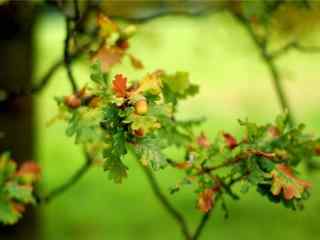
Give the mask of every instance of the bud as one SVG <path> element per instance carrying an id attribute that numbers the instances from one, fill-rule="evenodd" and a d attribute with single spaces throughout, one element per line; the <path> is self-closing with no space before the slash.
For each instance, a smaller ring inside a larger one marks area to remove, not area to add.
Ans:
<path id="1" fill-rule="evenodd" d="M 204 133 L 201 133 L 200 137 L 199 135 L 197 139 L 197 144 L 202 147 L 204 148 L 208 148 L 210 147 L 210 143 L 208 139 Z"/>
<path id="2" fill-rule="evenodd" d="M 320 144 L 316 144 L 315 149 L 315 154 L 318 156 L 320 156 Z"/>
<path id="3" fill-rule="evenodd" d="M 133 134 L 137 137 L 143 137 L 144 136 L 144 132 L 143 129 L 139 128 L 141 129 L 134 130 Z"/>
<path id="4" fill-rule="evenodd" d="M 64 99 L 64 101 L 65 105 L 69 107 L 70 108 L 75 109 L 79 107 L 80 107 L 81 103 L 81 101 L 78 97 L 74 95 L 69 95 L 71 96 L 66 96 Z"/>
<path id="5" fill-rule="evenodd" d="M 271 126 L 268 130 L 269 134 L 274 138 L 276 138 L 280 136 L 280 132 L 278 128 L 274 126 Z"/>
<path id="6" fill-rule="evenodd" d="M 229 149 L 231 149 L 231 150 L 238 146 L 237 140 L 230 134 L 228 133 L 224 133 L 223 135 L 225 142 Z"/>
<path id="7" fill-rule="evenodd" d="M 147 113 L 148 109 L 148 105 L 146 100 L 142 99 L 140 100 L 138 100 L 135 105 L 135 109 L 136 113 L 142 115 Z"/>
<path id="8" fill-rule="evenodd" d="M 129 42 L 126 40 L 120 40 L 119 42 L 118 40 L 118 44 L 117 42 L 118 47 L 122 49 L 123 50 L 125 50 L 129 48 Z"/>

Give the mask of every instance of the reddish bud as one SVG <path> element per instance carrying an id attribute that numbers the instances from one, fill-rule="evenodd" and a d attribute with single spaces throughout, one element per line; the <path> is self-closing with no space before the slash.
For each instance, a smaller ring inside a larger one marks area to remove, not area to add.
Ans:
<path id="1" fill-rule="evenodd" d="M 268 131 L 273 138 L 276 138 L 280 136 L 280 132 L 278 128 L 274 126 L 271 126 L 268 130 Z"/>
<path id="2" fill-rule="evenodd" d="M 125 50 L 129 48 L 129 42 L 126 40 L 122 40 L 117 43 L 118 47 L 119 47 L 123 50 Z"/>
<path id="3" fill-rule="evenodd" d="M 231 150 L 238 146 L 237 140 L 230 134 L 228 133 L 224 133 L 223 135 L 225 142 L 229 149 L 231 149 Z"/>
<path id="4" fill-rule="evenodd" d="M 197 140 L 197 144 L 202 147 L 204 148 L 208 148 L 210 147 L 210 143 L 208 139 L 204 133 L 201 133 L 200 136 L 198 136 Z"/>
<path id="5" fill-rule="evenodd" d="M 144 136 L 144 132 L 143 129 L 136 129 L 138 130 L 134 130 L 133 134 L 137 137 L 143 137 Z"/>
<path id="6" fill-rule="evenodd" d="M 64 101 L 65 105 L 69 107 L 70 108 L 75 109 L 81 106 L 81 101 L 78 97 L 74 95 L 69 95 L 71 96 L 66 96 L 64 99 Z"/>
<path id="7" fill-rule="evenodd" d="M 320 156 L 320 144 L 317 144 L 315 147 L 315 154 L 318 156 Z"/>

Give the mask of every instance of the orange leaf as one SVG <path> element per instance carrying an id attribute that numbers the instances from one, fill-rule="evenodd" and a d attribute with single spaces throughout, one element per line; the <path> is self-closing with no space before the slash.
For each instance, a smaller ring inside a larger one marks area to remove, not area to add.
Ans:
<path id="1" fill-rule="evenodd" d="M 24 205 L 20 203 L 15 202 L 11 202 L 11 205 L 15 213 L 16 212 L 20 214 L 24 213 L 25 211 L 25 205 Z"/>
<path id="2" fill-rule="evenodd" d="M 216 194 L 220 189 L 220 187 L 216 187 L 212 188 L 208 188 L 206 189 L 202 192 L 200 192 L 198 200 L 198 207 L 202 212 L 206 213 L 214 206 L 214 202 Z"/>
<path id="3" fill-rule="evenodd" d="M 210 147 L 210 143 L 207 137 L 204 133 L 202 133 L 198 136 L 197 140 L 197 144 L 202 147 L 204 148 L 208 148 Z"/>
<path id="4" fill-rule="evenodd" d="M 187 169 L 191 167 L 192 165 L 190 162 L 186 161 L 184 162 L 174 164 L 176 165 L 174 166 L 178 169 L 183 169 L 181 170 L 186 169 Z"/>
<path id="5" fill-rule="evenodd" d="M 106 16 L 100 13 L 97 16 L 96 20 L 97 24 L 100 29 L 100 33 L 101 37 L 107 37 L 113 32 L 119 31 L 118 30 L 118 26 Z"/>
<path id="6" fill-rule="evenodd" d="M 144 67 L 143 63 L 138 59 L 132 55 L 130 53 L 129 55 L 130 61 L 133 67 L 137 69 L 143 69 Z"/>
<path id="7" fill-rule="evenodd" d="M 37 177 L 41 176 L 40 175 L 41 169 L 35 162 L 29 161 L 28 162 L 24 162 L 21 166 L 19 170 L 17 171 L 16 175 L 20 176 L 28 174 L 31 174 Z"/>
<path id="8" fill-rule="evenodd" d="M 102 71 L 106 72 L 110 70 L 111 67 L 115 65 L 120 63 L 124 55 L 124 51 L 121 49 L 117 47 L 108 47 L 104 46 L 99 49 L 93 54 L 92 59 L 93 62 L 100 61 L 101 63 L 101 67 Z"/>
<path id="9" fill-rule="evenodd" d="M 115 93 L 117 97 L 126 97 L 127 83 L 127 78 L 125 77 L 121 74 L 117 74 L 115 77 L 114 81 L 113 79 L 113 84 L 112 88 Z"/>
<path id="10" fill-rule="evenodd" d="M 272 178 L 272 183 L 271 190 L 272 194 L 276 196 L 283 192 L 284 199 L 289 200 L 293 199 L 294 198 L 301 198 L 301 194 L 312 185 L 310 183 L 304 180 L 297 178 L 293 173 L 292 169 L 288 166 L 284 164 L 276 164 L 276 169 L 271 172 Z"/>

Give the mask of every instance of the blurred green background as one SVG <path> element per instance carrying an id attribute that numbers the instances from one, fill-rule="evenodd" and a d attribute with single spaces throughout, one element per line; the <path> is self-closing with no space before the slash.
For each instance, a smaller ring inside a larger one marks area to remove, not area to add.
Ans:
<path id="1" fill-rule="evenodd" d="M 172 72 L 182 70 L 190 72 L 192 81 L 200 85 L 200 94 L 179 106 L 180 118 L 205 116 L 208 120 L 202 127 L 212 139 L 219 129 L 242 134 L 236 119 L 245 118 L 262 123 L 271 121 L 280 110 L 272 84 L 268 70 L 261 60 L 255 47 L 244 29 L 227 14 L 220 13 L 197 17 L 187 17 L 167 16 L 139 25 L 137 35 L 132 39 L 130 51 L 142 60 L 146 67 L 143 71 L 135 71 L 131 69 L 127 60 L 113 71 L 127 74 L 130 79 L 135 79 L 149 72 L 159 68 Z M 129 177 L 123 184 L 117 185 L 110 181 L 101 168 L 95 167 L 72 188 L 49 204 L 41 207 L 41 232 L 43 240 L 93 240 L 110 239 L 114 240 L 137 239 L 145 240 L 182 239 L 179 228 L 154 197 L 142 171 L 133 160 L 126 158 L 125 162 L 129 167 Z M 213 215 L 203 234 L 201 239 L 236 239 L 240 240 L 255 239 L 319 239 L 320 187 L 318 183 L 320 178 L 314 175 L 307 176 L 313 183 L 312 196 L 303 212 L 293 212 L 278 205 L 274 205 L 262 198 L 252 189 L 238 201 L 228 200 L 230 219 L 224 219 L 220 204 L 215 209 Z M 66 70 L 61 68 L 45 91 L 36 97 L 36 147 L 36 159 L 40 159 L 43 170 L 43 190 L 52 189 L 67 179 L 84 161 L 80 147 L 75 146 L 73 140 L 64 136 L 65 124 L 59 123 L 47 128 L 48 121 L 55 115 L 57 110 L 53 96 L 68 95 L 70 88 L 66 80 Z M 296 118 L 306 123 L 310 131 L 320 133 L 319 88 L 319 71 L 320 55 L 314 54 L 309 55 L 291 51 L 277 62 Z M 63 19 L 54 15 L 43 17 L 38 21 L 36 29 L 36 50 L 35 81 L 46 72 L 47 68 L 61 56 L 63 51 L 64 29 Z M 196 195 L 188 188 L 168 198 L 186 215 L 193 229 L 201 216 L 195 206 Z M 155 173 L 163 189 L 169 195 L 168 190 L 179 177 L 174 170 L 168 169 Z M 85 58 L 74 66 L 76 78 L 83 83 L 89 80 L 89 62 Z"/>

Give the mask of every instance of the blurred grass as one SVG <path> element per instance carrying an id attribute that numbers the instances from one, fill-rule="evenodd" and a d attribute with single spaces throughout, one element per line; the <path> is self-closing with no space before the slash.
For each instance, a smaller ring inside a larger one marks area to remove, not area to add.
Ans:
<path id="1" fill-rule="evenodd" d="M 123 66 L 115 68 L 114 72 L 122 71 L 132 79 L 142 76 L 145 72 L 161 68 L 169 71 L 182 70 L 189 71 L 193 81 L 201 85 L 200 95 L 187 101 L 180 106 L 181 118 L 205 116 L 209 119 L 203 128 L 211 136 L 221 129 L 241 133 L 236 120 L 245 118 L 262 123 L 272 120 L 279 111 L 278 105 L 268 73 L 251 41 L 244 30 L 226 14 L 216 14 L 196 18 L 180 17 L 165 17 L 139 26 L 139 33 L 133 38 L 130 51 L 143 60 L 147 71 L 135 72 L 129 67 L 129 62 L 125 60 Z M 132 160 L 127 159 L 126 164 L 130 167 L 128 179 L 121 185 L 115 185 L 100 168 L 94 168 L 71 189 L 51 203 L 41 208 L 42 216 L 41 226 L 43 240 L 63 240 L 138 239 L 145 240 L 182 239 L 180 232 L 175 223 L 162 208 L 154 197 L 142 172 Z M 318 200 L 320 195 L 319 177 L 309 176 L 310 180 L 314 182 L 313 194 L 304 212 L 292 212 L 280 206 L 271 204 L 257 195 L 253 189 L 237 203 L 229 199 L 230 219 L 225 220 L 219 205 L 215 210 L 213 216 L 203 234 L 203 239 L 246 239 L 318 239 L 320 231 L 318 227 L 320 204 Z M 53 96 L 67 95 L 70 90 L 64 69 L 60 69 L 46 90 L 36 98 L 37 157 L 43 167 L 43 189 L 50 189 L 60 184 L 81 165 L 83 159 L 80 149 L 73 144 L 73 140 L 64 135 L 64 123 L 58 123 L 48 129 L 45 124 L 57 113 Z M 279 60 L 279 65 L 295 114 L 299 120 L 306 122 L 310 130 L 320 132 L 319 91 L 319 55 L 304 55 L 291 51 L 287 56 Z M 62 56 L 62 44 L 64 36 L 64 23 L 57 15 L 41 19 L 38 24 L 36 38 L 36 79 L 41 76 L 54 61 Z M 201 216 L 195 208 L 195 195 L 189 188 L 169 198 L 187 217 L 193 227 Z M 167 169 L 156 174 L 165 192 L 179 178 L 173 170 Z M 76 77 L 82 83 L 88 81 L 88 62 L 84 61 L 75 66 Z"/>

